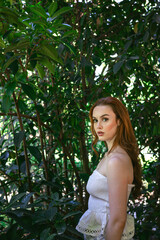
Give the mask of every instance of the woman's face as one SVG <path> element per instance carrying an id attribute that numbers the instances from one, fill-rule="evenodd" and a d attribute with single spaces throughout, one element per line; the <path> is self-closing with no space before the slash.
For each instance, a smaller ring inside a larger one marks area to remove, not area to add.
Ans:
<path id="1" fill-rule="evenodd" d="M 93 110 L 93 117 L 92 115 L 93 121 L 94 129 L 99 139 L 99 140 L 108 142 L 112 140 L 115 136 L 117 131 L 117 127 L 119 124 L 119 120 L 116 119 L 116 116 L 111 107 L 112 106 L 106 105 L 99 105 L 101 106 L 96 106 Z"/>

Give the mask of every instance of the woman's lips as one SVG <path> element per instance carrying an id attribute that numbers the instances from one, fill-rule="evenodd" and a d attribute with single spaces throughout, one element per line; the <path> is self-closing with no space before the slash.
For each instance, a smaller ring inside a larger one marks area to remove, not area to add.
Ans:
<path id="1" fill-rule="evenodd" d="M 98 136 L 103 136 L 104 134 L 104 132 L 99 132 L 101 131 L 97 132 Z"/>

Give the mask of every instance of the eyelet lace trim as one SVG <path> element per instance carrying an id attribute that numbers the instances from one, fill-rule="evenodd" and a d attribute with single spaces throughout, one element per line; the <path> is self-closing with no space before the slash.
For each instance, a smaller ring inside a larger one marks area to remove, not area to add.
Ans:
<path id="1" fill-rule="evenodd" d="M 79 224 L 76 228 L 78 231 L 84 234 L 88 235 L 97 236 L 101 234 L 102 231 L 103 233 L 104 229 L 104 228 L 97 230 L 99 229 L 89 229 L 85 227 L 79 226 Z"/>
<path id="2" fill-rule="evenodd" d="M 93 225 L 92 226 L 87 224 L 87 222 L 84 222 L 84 218 L 81 222 L 80 220 L 78 224 L 76 227 L 77 231 L 78 231 L 84 234 L 89 235 L 94 237 L 99 236 L 102 234 L 104 234 L 104 230 L 105 230 L 104 224 L 101 223 L 101 226 L 98 222 Z M 134 219 L 131 215 L 127 214 L 127 219 L 126 223 L 122 236 L 121 240 L 126 240 L 131 239 L 134 235 L 135 230 L 134 229 Z"/>

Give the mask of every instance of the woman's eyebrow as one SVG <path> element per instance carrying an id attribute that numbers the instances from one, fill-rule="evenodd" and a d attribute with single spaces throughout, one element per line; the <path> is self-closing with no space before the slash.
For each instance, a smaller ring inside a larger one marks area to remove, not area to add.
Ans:
<path id="1" fill-rule="evenodd" d="M 102 114 L 104 115 L 100 116 L 100 118 L 104 117 L 105 116 L 109 116 L 109 114 Z M 93 116 L 92 118 L 95 119 L 97 118 Z"/>

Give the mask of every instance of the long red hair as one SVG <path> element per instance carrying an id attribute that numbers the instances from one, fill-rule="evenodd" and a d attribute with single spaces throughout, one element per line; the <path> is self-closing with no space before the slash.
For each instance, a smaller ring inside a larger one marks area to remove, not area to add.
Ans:
<path id="1" fill-rule="evenodd" d="M 141 166 L 139 156 L 138 158 L 139 152 L 137 142 L 134 133 L 130 119 L 128 112 L 126 108 L 117 98 L 111 97 L 105 97 L 107 98 L 102 98 L 96 101 L 94 105 L 91 107 L 89 115 L 91 123 L 91 130 L 94 137 L 94 139 L 92 143 L 92 147 L 95 152 L 96 153 L 97 153 L 96 148 L 95 150 L 94 146 L 98 141 L 98 137 L 94 129 L 93 118 L 93 109 L 97 106 L 102 106 L 109 105 L 112 109 L 116 116 L 116 120 L 120 120 L 120 125 L 118 126 L 116 136 L 111 149 L 110 152 L 118 145 L 124 149 L 128 154 L 131 159 L 133 165 L 134 175 L 134 182 L 135 186 L 132 191 L 134 198 L 137 198 L 140 194 L 140 190 L 142 186 L 141 171 Z"/>

